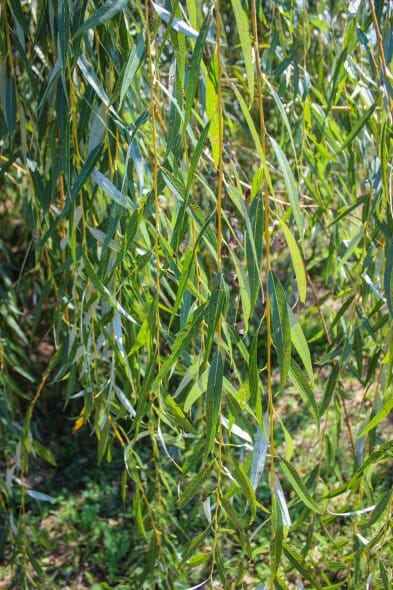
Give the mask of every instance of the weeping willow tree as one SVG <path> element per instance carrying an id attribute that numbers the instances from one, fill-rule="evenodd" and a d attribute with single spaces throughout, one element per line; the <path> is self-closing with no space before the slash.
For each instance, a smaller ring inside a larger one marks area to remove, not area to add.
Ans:
<path id="1" fill-rule="evenodd" d="M 78 407 L 72 432 L 88 429 L 95 433 L 101 470 L 118 447 L 124 455 L 121 490 L 134 519 L 133 562 L 127 580 L 130 588 L 388 588 L 392 573 L 389 533 L 392 507 L 391 472 L 393 326 L 392 85 L 393 31 L 391 2 L 296 2 L 248 0 L 216 1 L 37 0 L 2 0 L 0 10 L 0 109 L 1 255 L 0 428 L 5 478 L 0 481 L 3 561 L 12 571 L 15 588 L 43 587 L 45 575 L 36 557 L 27 507 L 30 498 L 47 501 L 46 489 L 28 486 L 29 467 L 33 456 L 56 462 L 41 438 L 37 412 L 47 391 L 59 391 L 66 409 Z M 52 347 L 43 371 L 36 370 L 31 343 L 43 324 Z M 13 258 L 11 245 L 15 232 L 25 237 L 25 256 Z"/>

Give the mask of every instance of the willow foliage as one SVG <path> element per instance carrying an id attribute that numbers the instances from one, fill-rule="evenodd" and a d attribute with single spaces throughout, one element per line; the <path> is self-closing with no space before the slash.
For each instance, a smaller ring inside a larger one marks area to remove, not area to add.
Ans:
<path id="1" fill-rule="evenodd" d="M 46 390 L 60 390 L 66 407 L 79 407 L 72 430 L 93 429 L 103 471 L 116 445 L 124 453 L 123 497 L 129 489 L 134 527 L 134 556 L 127 581 L 130 588 L 218 587 L 223 588 L 387 588 L 392 571 L 387 557 L 392 500 L 388 467 L 392 459 L 391 432 L 393 340 L 392 77 L 393 31 L 391 3 L 381 2 L 175 1 L 73 0 L 2 0 L 0 11 L 0 166 L 2 214 L 18 211 L 30 241 L 30 263 L 21 265 L 15 281 L 5 254 L 1 256 L 1 432 L 7 478 L 0 483 L 6 561 L 12 561 L 17 588 L 34 585 L 29 563 L 44 577 L 30 540 L 27 499 L 51 500 L 44 491 L 26 487 L 31 455 L 56 460 L 41 442 L 35 415 Z M 44 373 L 37 376 L 24 352 L 48 308 L 53 352 Z M 22 305 L 31 308 L 30 321 L 19 323 Z"/>

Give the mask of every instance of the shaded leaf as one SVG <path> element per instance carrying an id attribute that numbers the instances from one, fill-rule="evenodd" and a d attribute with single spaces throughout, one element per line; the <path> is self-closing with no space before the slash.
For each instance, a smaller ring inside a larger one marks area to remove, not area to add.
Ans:
<path id="1" fill-rule="evenodd" d="M 200 306 L 187 321 L 182 329 L 178 332 L 172 345 L 171 352 L 167 357 L 161 366 L 160 370 L 153 383 L 153 388 L 155 388 L 161 380 L 165 378 L 168 373 L 175 368 L 176 362 L 177 360 L 185 350 L 198 330 L 203 318 L 205 311 L 205 306 Z"/>
<path id="2" fill-rule="evenodd" d="M 211 463 L 207 463 L 204 467 L 196 476 L 195 475 L 184 490 L 179 499 L 179 508 L 181 508 L 188 504 L 190 501 L 196 494 L 201 492 L 201 487 L 204 482 L 208 479 L 211 468 Z"/>
<path id="3" fill-rule="evenodd" d="M 384 287 L 386 298 L 388 305 L 389 311 L 393 319 L 393 241 L 390 241 L 386 251 L 386 262 L 384 276 Z"/>
<path id="4" fill-rule="evenodd" d="M 92 180 L 114 201 L 119 205 L 124 208 L 130 211 L 134 211 L 136 207 L 132 201 L 128 197 L 124 195 L 115 187 L 113 183 L 100 172 L 96 168 L 91 175 Z"/>
<path id="5" fill-rule="evenodd" d="M 128 59 L 124 70 L 120 92 L 120 104 L 122 104 L 127 93 L 130 85 L 142 61 L 145 49 L 145 32 L 144 30 L 139 34 L 137 43 L 132 49 Z"/>
<path id="6" fill-rule="evenodd" d="M 271 270 L 268 276 L 268 289 L 271 305 L 272 333 L 273 342 L 276 349 L 280 370 L 280 390 L 284 387 L 288 374 L 290 366 L 291 352 L 291 336 L 290 323 L 287 304 L 284 290 L 279 280 Z"/>
<path id="7" fill-rule="evenodd" d="M 318 406 L 312 389 L 297 363 L 292 359 L 291 359 L 289 372 L 289 376 L 314 419 L 319 431 L 320 422 Z"/>
<path id="8" fill-rule="evenodd" d="M 299 553 L 286 543 L 283 543 L 284 552 L 286 556 L 295 569 L 299 573 L 312 584 L 312 587 L 318 590 L 321 586 L 318 580 L 308 566 L 305 564 L 304 559 Z"/>
<path id="9" fill-rule="evenodd" d="M 209 370 L 206 397 L 206 445 L 205 454 L 209 454 L 213 447 L 217 430 L 222 391 L 224 364 L 221 353 L 217 350 L 214 356 Z"/>

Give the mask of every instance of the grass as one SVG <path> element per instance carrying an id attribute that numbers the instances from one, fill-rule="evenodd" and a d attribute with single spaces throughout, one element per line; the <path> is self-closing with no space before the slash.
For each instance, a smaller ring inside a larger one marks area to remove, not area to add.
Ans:
<path id="1" fill-rule="evenodd" d="M 31 569 L 31 577 L 39 582 L 41 588 L 59 588 L 78 590 L 90 588 L 119 590 L 136 587 L 143 568 L 145 551 L 144 542 L 136 525 L 133 504 L 134 486 L 130 482 L 124 494 L 120 475 L 123 469 L 122 452 L 119 445 L 114 446 L 112 461 L 97 464 L 96 444 L 86 428 L 70 436 L 71 420 L 61 421 L 52 419 L 48 428 L 41 428 L 40 440 L 56 459 L 57 465 L 52 467 L 38 458 L 32 463 L 27 484 L 33 489 L 37 489 L 53 498 L 54 504 L 27 498 L 28 528 L 26 532 L 30 549 L 43 570 L 44 578 Z M 296 522 L 291 534 L 291 546 L 300 553 L 310 540 L 310 528 L 315 540 L 309 549 L 307 563 L 319 572 L 325 572 L 338 587 L 345 587 L 351 565 L 351 546 L 356 545 L 353 527 L 354 516 L 336 516 L 327 514 L 320 524 L 304 518 L 304 509 L 286 482 L 281 481 L 292 519 Z M 300 475 L 305 478 L 314 468 L 316 431 L 296 390 L 290 388 L 277 405 L 277 410 L 293 440 L 293 460 Z M 345 470 L 351 461 L 351 449 L 343 433 L 337 432 L 339 449 L 335 455 L 334 466 L 322 476 L 321 496 L 335 485 L 349 481 L 351 475 Z M 253 589 L 267 577 L 269 564 L 266 554 L 268 539 L 262 528 L 252 547 L 265 550 L 247 564 L 246 575 L 242 587 Z M 189 587 L 193 580 L 200 581 L 206 578 L 206 563 L 209 559 L 209 545 L 201 551 L 196 552 L 185 567 L 182 575 L 179 571 L 174 580 L 179 588 Z M 175 514 L 178 541 L 183 543 L 182 552 L 186 550 L 188 538 L 199 531 L 199 520 L 205 517 L 200 509 L 195 512 Z M 362 414 L 358 414 L 361 390 L 349 377 L 346 381 L 349 414 L 352 427 L 356 429 L 367 417 L 367 407 Z M 370 485 L 381 494 L 386 494 L 391 488 L 389 466 L 381 467 L 371 476 Z M 354 509 L 350 490 L 329 501 L 329 512 L 334 513 L 345 513 Z M 223 546 L 223 551 L 228 579 L 238 573 L 229 566 L 235 554 L 241 555 L 241 549 L 229 538 Z M 358 534 L 365 538 L 378 534 L 378 525 L 366 526 L 370 513 L 357 519 Z M 276 429 L 276 451 L 284 457 L 290 452 L 282 430 Z M 261 484 L 259 499 L 266 507 L 269 502 L 269 488 L 266 481 Z M 53 398 L 47 401 L 53 416 L 58 415 L 60 399 Z M 0 582 L 0 587 L 7 588 L 10 581 L 10 569 L 5 567 Z M 382 424 L 387 437 L 393 436 L 393 424 L 388 419 Z M 295 584 L 298 578 L 286 560 L 289 584 Z M 336 418 L 333 408 L 326 417 L 326 422 L 331 428 Z M 327 561 L 324 552 L 327 535 L 332 540 Z M 368 555 L 368 568 L 375 558 L 373 549 Z M 383 562 L 389 567 L 389 551 L 388 546 Z M 5 557 L 9 556 L 12 547 L 6 546 Z M 265 523 L 263 519 L 257 518 L 256 527 Z M 185 574 L 190 583 L 181 582 Z"/>

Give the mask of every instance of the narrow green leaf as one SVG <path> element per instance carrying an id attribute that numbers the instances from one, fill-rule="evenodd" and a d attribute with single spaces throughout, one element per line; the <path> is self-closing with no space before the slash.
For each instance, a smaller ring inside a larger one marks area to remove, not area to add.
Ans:
<path id="1" fill-rule="evenodd" d="M 185 89 L 185 106 L 183 128 L 183 136 L 185 135 L 190 118 L 198 84 L 200 83 L 200 68 L 202 56 L 205 48 L 207 35 L 209 30 L 210 22 L 210 14 L 208 14 L 204 22 L 197 38 L 191 59 L 190 67 L 187 76 L 187 83 Z"/>
<path id="2" fill-rule="evenodd" d="M 226 568 L 218 546 L 217 546 L 215 550 L 215 556 L 216 564 L 218 572 L 222 587 L 223 590 L 230 590 L 230 585 L 229 585 L 227 568 Z"/>
<path id="3" fill-rule="evenodd" d="M 104 104 L 109 107 L 110 103 L 110 99 L 105 91 L 102 87 L 95 70 L 86 57 L 82 54 L 78 59 L 77 63 L 83 75 L 87 81 Z"/>
<path id="4" fill-rule="evenodd" d="M 190 501 L 197 493 L 201 491 L 201 487 L 204 482 L 208 479 L 209 473 L 211 469 L 212 464 L 208 463 L 196 476 L 192 478 L 192 479 L 184 490 L 179 499 L 178 505 L 180 509 L 187 505 Z"/>
<path id="5" fill-rule="evenodd" d="M 76 38 L 85 31 L 91 28 L 95 27 L 104 23 L 110 19 L 123 9 L 128 5 L 128 0 L 107 0 L 104 4 L 97 9 L 91 17 L 90 17 L 79 27 L 74 36 Z"/>
<path id="6" fill-rule="evenodd" d="M 390 489 L 384 494 L 378 502 L 373 511 L 370 517 L 367 522 L 367 527 L 369 527 L 379 521 L 379 520 L 384 513 L 390 502 L 392 498 L 393 494 L 393 489 Z"/>
<path id="7" fill-rule="evenodd" d="M 216 232 L 212 229 L 205 225 L 211 221 L 216 212 L 214 209 L 207 220 L 205 214 L 199 205 L 191 195 L 189 197 L 189 207 L 196 222 L 199 227 L 203 228 L 206 226 L 206 233 L 205 243 L 215 261 L 217 254 L 217 237 Z"/>
<path id="8" fill-rule="evenodd" d="M 232 474 L 237 482 L 249 505 L 250 509 L 250 516 L 249 525 L 255 520 L 256 514 L 256 500 L 255 491 L 250 479 L 240 464 L 234 464 L 231 470 Z"/>
<path id="9" fill-rule="evenodd" d="M 238 258 L 233 249 L 230 248 L 229 251 L 235 267 L 237 279 L 239 283 L 239 289 L 240 299 L 242 307 L 242 317 L 244 324 L 244 332 L 247 333 L 249 328 L 249 323 L 251 316 L 251 310 L 250 287 L 249 283 L 248 276 L 244 268 L 243 264 Z"/>
<path id="10" fill-rule="evenodd" d="M 70 168 L 71 164 L 70 147 L 70 127 L 69 104 L 65 89 L 64 88 L 64 84 L 59 83 L 57 86 L 56 99 L 56 113 L 60 139 L 60 165 L 63 171 L 67 189 L 67 192 L 70 188 Z"/>
<path id="11" fill-rule="evenodd" d="M 102 150 L 103 144 L 100 144 L 94 147 L 89 154 L 84 165 L 83 166 L 81 171 L 75 181 L 72 187 L 71 192 L 71 199 L 73 200 L 77 195 L 82 188 L 85 182 L 92 172 L 97 162 Z"/>
<path id="12" fill-rule="evenodd" d="M 280 457 L 280 462 L 282 470 L 288 481 L 291 486 L 296 494 L 298 499 L 302 501 L 305 505 L 313 511 L 319 514 L 324 514 L 324 509 L 312 498 L 303 482 L 300 478 L 295 468 L 288 462 L 284 459 Z"/>
<path id="13" fill-rule="evenodd" d="M 192 288 L 189 279 L 195 254 L 205 232 L 208 228 L 211 220 L 215 213 L 214 210 L 211 215 L 207 218 L 196 239 L 194 242 L 193 248 L 188 248 L 185 253 L 183 261 L 183 266 L 179 282 L 175 300 L 172 311 L 170 322 L 171 325 L 183 298 L 186 287 L 190 289 Z"/>
<path id="14" fill-rule="evenodd" d="M 105 106 L 107 107 L 114 117 L 116 121 L 116 123 L 120 128 L 125 129 L 123 124 L 118 114 L 112 105 L 109 97 L 102 86 L 95 70 L 83 53 L 78 59 L 77 64 L 86 80 L 97 95 Z"/>
<path id="15" fill-rule="evenodd" d="M 134 324 L 137 324 L 136 320 L 127 312 L 115 298 L 113 294 L 109 290 L 101 281 L 96 274 L 94 269 L 87 257 L 84 257 L 84 267 L 89 278 L 94 286 L 97 290 L 111 305 L 115 309 L 129 321 Z"/>
<path id="16" fill-rule="evenodd" d="M 209 138 L 211 146 L 214 164 L 217 168 L 221 150 L 220 143 L 220 117 L 221 115 L 218 103 L 218 59 L 216 51 L 210 62 L 208 70 L 208 75 L 206 81 L 206 109 L 208 118 L 210 122 L 209 131 Z"/>
<path id="17" fill-rule="evenodd" d="M 347 207 L 347 206 L 342 209 L 339 210 L 338 214 L 334 219 L 334 220 L 327 225 L 327 228 L 330 228 L 343 218 L 361 205 L 365 205 L 369 199 L 369 195 L 367 194 L 358 198 L 354 203 Z"/>
<path id="18" fill-rule="evenodd" d="M 295 179 L 288 161 L 283 151 L 280 146 L 273 137 L 270 136 L 269 138 L 276 156 L 280 168 L 283 175 L 284 182 L 294 218 L 298 231 L 300 239 L 301 241 L 303 238 L 304 231 L 303 224 L 303 219 L 300 208 L 299 192 L 297 188 Z"/>
<path id="19" fill-rule="evenodd" d="M 393 408 L 393 396 L 390 396 L 386 401 L 382 407 L 368 424 L 357 437 L 360 438 L 364 436 L 379 425 L 381 421 L 385 419 L 391 412 Z"/>
<path id="20" fill-rule="evenodd" d="M 172 313 L 171 317 L 170 324 L 171 325 L 174 318 L 181 303 L 185 289 L 187 285 L 192 268 L 192 264 L 194 256 L 194 251 L 192 247 L 188 247 L 185 252 L 183 257 L 181 274 L 178 282 L 178 286 L 176 294 L 176 298 L 172 309 Z"/>
<path id="21" fill-rule="evenodd" d="M 232 6 L 234 11 L 236 23 L 237 31 L 239 35 L 244 61 L 248 87 L 250 98 L 250 104 L 252 104 L 254 99 L 254 66 L 253 61 L 252 38 L 249 29 L 249 23 L 247 13 L 242 5 L 241 0 L 232 0 Z"/>
<path id="22" fill-rule="evenodd" d="M 206 537 L 209 533 L 210 531 L 210 527 L 209 525 L 206 529 L 194 537 L 186 548 L 185 552 L 182 555 L 182 563 L 187 562 L 189 558 L 192 554 L 193 556 L 194 551 Z"/>
<path id="23" fill-rule="evenodd" d="M 153 390 L 157 385 L 175 366 L 176 362 L 185 350 L 198 330 L 203 318 L 206 308 L 202 305 L 194 312 L 193 316 L 189 318 L 184 326 L 177 334 L 174 343 L 173 341 L 171 352 L 164 361 L 158 374 L 153 383 Z"/>
<path id="24" fill-rule="evenodd" d="M 383 561 L 380 561 L 379 564 L 380 573 L 383 586 L 383 590 L 390 590 L 391 586 L 391 576 L 389 581 L 389 573 L 387 572 L 384 564 Z M 390 577 L 391 575 L 391 570 L 390 572 Z"/>
<path id="25" fill-rule="evenodd" d="M 185 431 L 196 435 L 197 431 L 196 430 L 187 418 L 184 413 L 180 407 L 175 401 L 171 395 L 167 395 L 165 399 L 166 410 L 175 423 L 177 424 Z"/>
<path id="26" fill-rule="evenodd" d="M 224 310 L 225 305 L 227 301 L 226 291 L 222 273 L 219 273 L 216 279 L 214 289 L 210 296 L 206 316 L 207 328 L 204 359 L 204 362 L 206 362 L 210 354 L 214 339 L 216 328 L 220 317 Z"/>
<path id="27" fill-rule="evenodd" d="M 206 370 L 197 380 L 194 384 L 190 390 L 184 403 L 184 411 L 187 412 L 191 409 L 192 405 L 199 399 L 206 390 L 208 377 L 208 370 Z"/>
<path id="28" fill-rule="evenodd" d="M 139 583 L 142 587 L 144 581 L 148 578 L 155 567 L 158 553 L 158 549 L 156 536 L 156 532 L 152 531 L 149 544 L 148 550 L 144 554 L 144 561 L 145 565 L 143 570 L 139 577 Z"/>
<path id="29" fill-rule="evenodd" d="M 263 291 L 262 274 L 261 269 L 262 265 L 263 247 L 263 241 L 261 237 L 263 234 L 264 221 L 263 198 L 261 194 L 257 194 L 253 199 L 249 209 L 249 216 L 247 213 L 247 209 L 243 202 L 242 215 L 246 224 L 247 231 L 245 235 L 246 247 L 246 260 L 250 286 L 251 308 L 251 314 L 253 314 L 258 298 L 260 291 Z"/>
<path id="30" fill-rule="evenodd" d="M 53 466 L 57 466 L 56 461 L 51 451 L 47 448 L 42 445 L 39 441 L 35 440 L 32 442 L 34 450 L 37 454 L 37 455 Z"/>
<path id="31" fill-rule="evenodd" d="M 69 44 L 70 26 L 69 4 L 68 0 L 59 0 L 58 5 L 58 40 L 57 44 L 59 57 L 61 64 L 61 74 L 64 86 L 65 88 L 67 60 L 70 43 Z"/>
<path id="32" fill-rule="evenodd" d="M 313 573 L 309 568 L 304 562 L 304 558 L 300 554 L 287 544 L 283 543 L 284 552 L 286 556 L 295 569 L 299 573 L 312 584 L 312 588 L 314 588 L 317 590 L 321 589 L 321 586 L 318 580 Z"/>
<path id="33" fill-rule="evenodd" d="M 292 265 L 295 272 L 299 295 L 299 298 L 302 303 L 305 303 L 306 299 L 307 283 L 306 274 L 302 256 L 295 238 L 285 222 L 281 218 L 280 222 L 280 226 L 282 230 L 289 249 L 290 254 L 292 261 Z"/>
<path id="34" fill-rule="evenodd" d="M 271 303 L 272 335 L 273 342 L 276 349 L 280 370 L 280 390 L 284 387 L 288 374 L 290 366 L 291 352 L 291 334 L 290 323 L 287 304 L 284 290 L 279 280 L 271 270 L 268 277 L 268 290 Z"/>
<path id="35" fill-rule="evenodd" d="M 329 30 L 329 25 L 326 21 L 326 19 L 324 19 L 319 15 L 313 15 L 309 14 L 308 13 L 307 18 L 311 25 L 322 31 L 328 32 Z"/>
<path id="36" fill-rule="evenodd" d="M 347 76 L 344 66 L 348 53 L 348 45 L 346 45 L 341 53 L 338 58 L 336 62 L 330 88 L 328 103 L 328 110 L 330 110 L 333 105 L 336 104 L 338 98 L 340 94 L 338 91 L 343 78 Z"/>
<path id="37" fill-rule="evenodd" d="M 294 157 L 297 164 L 297 153 L 293 136 L 293 130 L 290 123 L 285 109 L 280 97 L 277 93 L 274 88 L 270 83 L 266 76 L 264 78 L 264 82 L 268 87 L 272 95 L 277 106 L 281 116 L 290 139 Z"/>
<path id="38" fill-rule="evenodd" d="M 337 153 L 341 152 L 348 147 L 348 146 L 358 134 L 375 110 L 377 103 L 374 103 L 360 118 L 352 128 L 350 132 L 344 141 Z"/>
<path id="39" fill-rule="evenodd" d="M 217 430 L 221 401 L 223 378 L 224 364 L 221 352 L 217 350 L 214 356 L 209 370 L 206 397 L 206 442 L 205 455 L 209 454 L 213 447 Z"/>
<path id="40" fill-rule="evenodd" d="M 209 553 L 205 553 L 199 552 L 200 553 L 195 553 L 194 556 L 189 558 L 187 562 L 187 566 L 191 568 L 194 568 L 203 565 L 206 561 L 210 560 L 211 556 Z M 209 580 L 208 578 L 204 583 L 207 584 Z M 200 588 L 203 588 L 203 583 L 201 583 Z"/>
<path id="41" fill-rule="evenodd" d="M 162 165 L 161 170 L 165 182 L 169 189 L 173 191 L 181 201 L 184 201 L 185 196 L 186 192 L 186 187 L 183 180 L 182 176 L 178 173 L 177 175 L 172 172 L 168 169 L 163 166 Z"/>
<path id="42" fill-rule="evenodd" d="M 21 28 L 25 35 L 27 39 L 31 33 L 26 17 L 21 6 L 20 2 L 10 2 L 9 6 L 17 23 Z"/>
<path id="43" fill-rule="evenodd" d="M 289 462 L 290 462 L 293 456 L 294 448 L 294 443 L 293 439 L 282 420 L 281 420 L 279 416 L 279 421 L 282 429 L 284 433 L 285 447 L 285 459 Z"/>
<path id="44" fill-rule="evenodd" d="M 270 560 L 271 574 L 273 581 L 276 577 L 281 560 L 283 540 L 283 529 L 282 514 L 275 495 L 272 496 L 271 521 L 273 534 L 270 543 Z"/>
<path id="45" fill-rule="evenodd" d="M 120 105 L 122 105 L 131 83 L 142 61 L 145 49 L 145 32 L 146 31 L 142 30 L 138 37 L 138 41 L 131 51 L 124 70 L 120 92 Z"/>
<path id="46" fill-rule="evenodd" d="M 146 540 L 147 534 L 144 523 L 142 508 L 141 496 L 137 485 L 133 493 L 133 514 L 135 523 L 140 533 Z"/>
<path id="47" fill-rule="evenodd" d="M 43 108 L 45 105 L 47 100 L 51 93 L 54 82 L 56 81 L 60 73 L 61 68 L 61 64 L 58 58 L 49 75 L 43 94 L 37 107 L 38 115 L 39 119 L 43 113 Z"/>
<path id="48" fill-rule="evenodd" d="M 263 206 L 262 199 L 255 197 L 248 212 L 244 197 L 241 191 L 228 184 L 226 188 L 229 196 L 240 212 L 247 230 L 245 239 L 246 245 L 246 264 L 247 272 L 241 278 L 242 282 L 246 288 L 248 296 L 250 309 L 247 314 L 244 312 L 245 323 L 248 327 L 248 321 L 254 308 L 259 290 L 259 288 L 263 289 L 261 267 L 263 246 L 261 238 L 263 231 Z M 237 269 L 241 265 L 234 260 Z M 244 331 L 248 332 L 248 328 Z"/>
<path id="49" fill-rule="evenodd" d="M 7 81 L 6 91 L 5 112 L 5 117 L 7 126 L 10 136 L 14 134 L 16 127 L 16 87 L 14 77 L 10 76 Z"/>
<path id="50" fill-rule="evenodd" d="M 248 367 L 249 381 L 250 399 L 252 407 L 255 408 L 256 413 L 261 422 L 260 396 L 261 382 L 260 384 L 258 365 L 258 353 L 259 333 L 259 329 L 255 334 L 252 340 L 249 355 Z"/>
<path id="51" fill-rule="evenodd" d="M 320 423 L 319 412 L 317 403 L 312 389 L 297 363 L 292 359 L 291 359 L 289 372 L 289 376 L 295 386 L 303 401 L 306 405 L 314 419 L 316 423 L 319 431 Z"/>
<path id="52" fill-rule="evenodd" d="M 310 350 L 298 317 L 297 317 L 288 306 L 288 311 L 290 320 L 291 328 L 291 341 L 303 364 L 309 378 L 312 384 L 314 383 L 314 376 Z"/>
<path id="53" fill-rule="evenodd" d="M 220 498 L 220 502 L 229 521 L 232 525 L 236 531 L 244 530 L 246 524 L 238 514 L 230 502 L 224 497 Z"/>
<path id="54" fill-rule="evenodd" d="M 260 136 L 255 126 L 255 124 L 247 106 L 243 97 L 235 85 L 232 88 L 235 94 L 237 100 L 241 108 L 242 112 L 247 124 L 253 140 L 255 148 L 258 154 L 262 161 L 266 160 L 264 154 L 262 147 Z"/>
<path id="55" fill-rule="evenodd" d="M 338 364 L 335 364 L 332 368 L 325 390 L 323 399 L 320 405 L 319 412 L 320 417 L 322 417 L 329 405 L 335 391 L 337 382 L 340 374 L 340 368 Z"/>
<path id="56" fill-rule="evenodd" d="M 393 241 L 390 241 L 386 251 L 386 262 L 384 276 L 384 286 L 385 294 L 388 305 L 389 311 L 393 319 Z"/>
<path id="57" fill-rule="evenodd" d="M 113 184 L 110 180 L 105 177 L 102 173 L 95 169 L 91 175 L 92 180 L 114 201 L 119 205 L 124 208 L 130 211 L 134 211 L 136 207 L 132 201 L 126 196 L 121 193 Z"/>
<path id="58" fill-rule="evenodd" d="M 196 146 L 193 152 L 189 167 L 188 178 L 187 176 L 186 197 L 187 197 L 190 190 L 195 172 L 206 141 L 208 137 L 210 125 L 210 121 L 209 120 L 203 129 L 200 135 Z"/>

